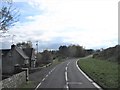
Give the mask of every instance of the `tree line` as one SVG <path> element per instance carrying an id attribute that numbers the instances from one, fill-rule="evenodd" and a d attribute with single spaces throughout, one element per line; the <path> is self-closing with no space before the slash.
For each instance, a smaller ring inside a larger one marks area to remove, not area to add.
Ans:
<path id="1" fill-rule="evenodd" d="M 85 56 L 85 50 L 82 46 L 76 45 L 72 45 L 68 46 L 61 46 L 59 47 L 59 51 L 58 52 L 60 56 L 67 57 L 81 57 Z"/>
<path id="2" fill-rule="evenodd" d="M 118 62 L 120 65 L 120 45 L 117 45 L 113 47 L 110 47 L 101 51 L 94 54 L 93 57 L 93 58 L 97 58 L 97 59 L 110 61 L 114 62 Z"/>
<path id="3" fill-rule="evenodd" d="M 67 45 L 64 45 L 60 46 L 58 50 L 45 50 L 42 52 L 40 52 L 36 53 L 37 61 L 37 65 L 46 64 L 51 62 L 55 59 L 57 58 L 58 59 L 72 58 L 76 58 L 83 57 L 90 54 L 94 53 L 94 50 L 92 49 L 86 49 L 82 47 L 84 46 L 77 45 L 73 45 L 65 46 Z M 28 42 L 23 42 L 15 44 L 19 47 L 24 48 L 33 48 L 32 43 L 31 41 L 26 41 Z"/>
<path id="4" fill-rule="evenodd" d="M 70 46 L 62 45 L 64 46 L 60 46 L 58 50 L 44 50 L 43 52 L 39 53 L 38 54 L 38 63 L 41 63 L 39 62 L 43 63 L 47 63 L 51 62 L 55 59 L 57 58 L 58 59 L 63 60 L 61 59 L 72 58 L 77 58 L 86 56 L 91 54 L 95 52 L 94 51 L 93 49 L 86 49 L 82 47 L 84 46 L 76 45 L 68 45 Z"/>

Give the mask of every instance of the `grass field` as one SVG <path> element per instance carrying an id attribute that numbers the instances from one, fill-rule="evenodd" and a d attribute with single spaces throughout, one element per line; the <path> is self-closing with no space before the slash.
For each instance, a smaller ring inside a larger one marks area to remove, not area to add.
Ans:
<path id="1" fill-rule="evenodd" d="M 79 67 L 91 78 L 101 86 L 104 88 L 118 88 L 119 84 L 117 83 L 119 82 L 118 75 L 118 66 L 120 66 L 116 63 L 111 62 L 104 60 L 100 60 L 91 58 L 87 58 L 85 59 L 80 59 L 78 62 Z"/>

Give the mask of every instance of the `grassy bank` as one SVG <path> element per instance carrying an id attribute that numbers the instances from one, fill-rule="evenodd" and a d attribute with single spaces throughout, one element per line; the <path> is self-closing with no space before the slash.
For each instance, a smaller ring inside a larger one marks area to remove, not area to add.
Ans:
<path id="1" fill-rule="evenodd" d="M 96 82 L 101 86 L 104 88 L 118 88 L 119 84 L 118 86 L 119 79 L 118 81 L 118 66 L 120 66 L 116 63 L 111 62 L 104 60 L 100 60 L 91 58 L 88 58 L 84 59 L 80 59 L 78 62 L 79 67 L 89 76 Z"/>

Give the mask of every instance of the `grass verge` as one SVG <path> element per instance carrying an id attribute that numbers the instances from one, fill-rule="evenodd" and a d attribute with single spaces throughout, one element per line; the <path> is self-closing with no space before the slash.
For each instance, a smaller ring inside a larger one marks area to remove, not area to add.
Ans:
<path id="1" fill-rule="evenodd" d="M 18 88 L 20 88 L 20 90 L 27 90 L 27 89 L 32 89 L 32 88 L 34 89 L 36 85 L 36 82 L 35 81 L 27 81 L 26 83 L 21 84 Z M 18 89 L 19 90 L 19 89 Z"/>
<path id="2" fill-rule="evenodd" d="M 118 70 L 118 66 L 120 66 L 116 63 L 110 62 L 106 60 L 102 60 L 90 58 L 86 58 L 84 59 L 80 59 L 78 62 L 79 67 L 91 78 L 101 86 L 105 89 L 106 87 L 106 89 L 109 88 L 118 88 L 119 86 Z"/>

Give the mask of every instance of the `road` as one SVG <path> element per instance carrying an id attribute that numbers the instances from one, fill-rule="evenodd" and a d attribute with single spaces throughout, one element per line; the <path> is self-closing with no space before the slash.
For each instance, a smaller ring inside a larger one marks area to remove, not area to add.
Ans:
<path id="1" fill-rule="evenodd" d="M 70 59 L 68 60 L 67 60 L 64 62 L 52 68 L 40 82 L 37 86 L 35 90 L 39 89 L 40 88 L 66 88 L 68 90 L 71 88 L 93 88 L 91 89 L 95 88 L 93 89 L 98 90 L 97 86 L 94 83 L 94 82 L 85 77 L 85 76 L 80 70 L 77 65 L 77 59 Z"/>

